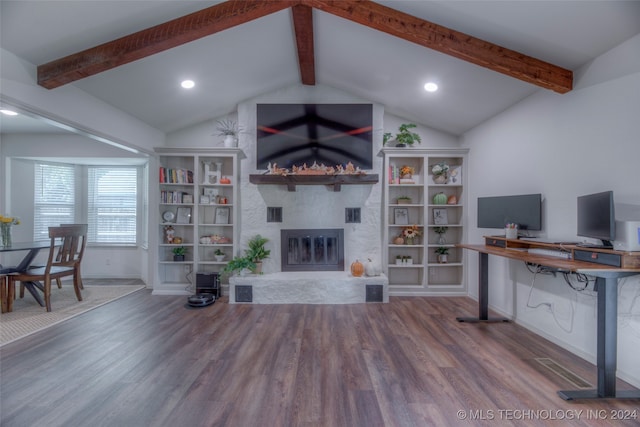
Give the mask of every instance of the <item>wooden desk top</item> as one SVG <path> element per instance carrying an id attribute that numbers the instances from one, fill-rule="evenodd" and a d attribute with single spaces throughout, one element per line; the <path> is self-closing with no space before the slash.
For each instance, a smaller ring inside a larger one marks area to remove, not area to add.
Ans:
<path id="1" fill-rule="evenodd" d="M 548 243 L 525 241 L 500 237 L 486 237 L 487 241 L 495 244 L 457 244 L 456 246 L 462 248 L 522 261 L 575 272 L 596 274 L 597 272 L 640 273 L 640 252 L 624 252 L 601 249 L 585 248 L 573 245 L 557 245 Z M 542 248 L 568 251 L 573 254 L 575 250 L 618 255 L 623 260 L 622 266 L 618 267 L 573 259 L 568 259 L 529 253 L 528 248 Z"/>

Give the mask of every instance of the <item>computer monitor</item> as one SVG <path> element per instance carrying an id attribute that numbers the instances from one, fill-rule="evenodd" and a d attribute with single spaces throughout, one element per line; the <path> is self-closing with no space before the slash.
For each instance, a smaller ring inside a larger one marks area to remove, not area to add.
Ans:
<path id="1" fill-rule="evenodd" d="M 504 228 L 507 223 L 517 223 L 520 230 L 542 230 L 542 195 L 538 193 L 536 194 L 487 197 L 479 197 L 478 201 L 477 224 L 478 228 L 491 228 L 500 229 Z"/>
<path id="2" fill-rule="evenodd" d="M 577 235 L 583 237 L 592 238 L 601 240 L 602 245 L 588 245 L 604 248 L 613 248 L 612 240 L 615 240 L 615 212 L 613 195 L 613 191 L 607 191 L 577 197 Z"/>

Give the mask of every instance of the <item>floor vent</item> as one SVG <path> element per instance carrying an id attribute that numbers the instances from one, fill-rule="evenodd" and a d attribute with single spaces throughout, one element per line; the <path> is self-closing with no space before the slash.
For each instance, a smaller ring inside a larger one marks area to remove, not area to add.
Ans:
<path id="1" fill-rule="evenodd" d="M 564 379 L 569 382 L 573 385 L 578 388 L 593 388 L 594 386 L 585 380 L 553 360 L 549 358 L 536 358 L 535 360 L 539 363 Z"/>

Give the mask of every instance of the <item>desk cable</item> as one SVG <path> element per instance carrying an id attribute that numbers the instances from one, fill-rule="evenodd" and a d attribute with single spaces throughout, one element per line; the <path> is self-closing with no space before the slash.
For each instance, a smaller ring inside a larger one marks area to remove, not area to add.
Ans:
<path id="1" fill-rule="evenodd" d="M 569 328 L 565 328 L 559 321 L 556 314 L 554 305 L 549 302 L 542 302 L 536 305 L 532 305 L 531 300 L 536 279 L 539 274 L 553 275 L 555 277 L 558 270 L 551 268 L 539 265 L 529 263 L 525 263 L 528 269 L 533 275 L 526 303 L 527 308 L 537 309 L 542 306 L 547 306 L 551 313 L 555 322 L 560 329 L 567 333 L 572 333 L 575 312 L 574 301 L 570 299 L 569 303 L 571 310 Z M 566 276 L 569 272 L 562 272 L 565 276 L 565 280 L 569 280 Z M 574 289 L 574 286 L 569 285 Z M 536 267 L 533 270 L 532 267 Z"/>

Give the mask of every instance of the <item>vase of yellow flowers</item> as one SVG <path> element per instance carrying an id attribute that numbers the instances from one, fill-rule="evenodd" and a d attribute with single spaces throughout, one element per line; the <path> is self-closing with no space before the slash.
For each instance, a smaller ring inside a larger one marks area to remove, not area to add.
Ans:
<path id="1" fill-rule="evenodd" d="M 12 247 L 11 228 L 14 225 L 19 225 L 20 223 L 19 218 L 0 215 L 0 245 L 7 247 Z"/>
<path id="2" fill-rule="evenodd" d="M 415 169 L 412 167 L 407 165 L 403 165 L 400 169 L 400 175 L 402 179 L 410 179 L 415 172 Z"/>
<path id="3" fill-rule="evenodd" d="M 413 226 L 405 227 L 402 232 L 402 236 L 405 238 L 405 242 L 407 245 L 411 245 L 415 244 L 415 239 L 420 236 L 422 235 L 422 233 L 420 229 L 417 225 L 411 225 Z"/>

